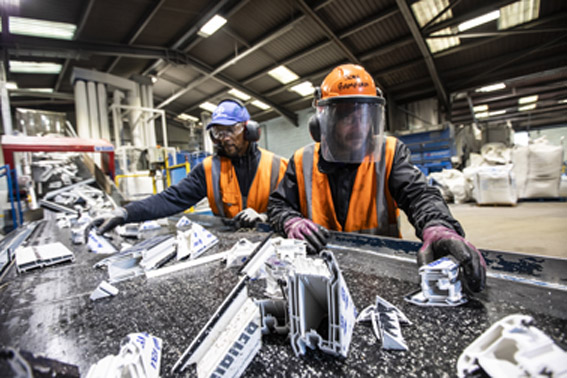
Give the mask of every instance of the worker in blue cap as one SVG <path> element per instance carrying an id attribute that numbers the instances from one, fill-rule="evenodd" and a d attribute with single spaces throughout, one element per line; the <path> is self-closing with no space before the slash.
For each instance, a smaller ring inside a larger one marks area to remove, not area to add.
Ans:
<path id="1" fill-rule="evenodd" d="M 216 154 L 208 157 L 177 184 L 156 195 L 129 204 L 95 220 L 94 224 L 101 234 L 109 231 L 122 224 L 156 219 L 179 213 L 191 207 L 207 196 L 212 211 L 215 215 L 235 219 L 241 227 L 252 227 L 258 222 L 267 222 L 267 207 L 269 195 L 283 177 L 287 166 L 287 160 L 257 146 L 261 131 L 257 122 L 250 120 L 250 116 L 245 106 L 237 99 L 225 99 L 218 104 L 206 129 L 217 148 Z"/>

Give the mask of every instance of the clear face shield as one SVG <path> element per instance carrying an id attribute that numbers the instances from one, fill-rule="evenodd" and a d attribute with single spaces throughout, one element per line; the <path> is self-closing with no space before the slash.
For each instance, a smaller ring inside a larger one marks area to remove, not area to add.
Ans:
<path id="1" fill-rule="evenodd" d="M 321 150 L 323 158 L 330 162 L 353 163 L 360 163 L 364 161 L 372 161 L 376 162 L 380 160 L 383 142 L 384 121 L 383 117 L 385 100 L 381 97 L 365 96 L 343 96 L 320 100 L 317 105 L 317 117 L 319 121 L 321 136 Z"/>

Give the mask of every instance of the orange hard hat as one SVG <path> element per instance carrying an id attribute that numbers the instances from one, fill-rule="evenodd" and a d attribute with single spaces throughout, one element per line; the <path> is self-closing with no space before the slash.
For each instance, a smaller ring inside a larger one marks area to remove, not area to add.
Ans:
<path id="1" fill-rule="evenodd" d="M 320 88 L 321 92 L 321 99 L 340 96 L 377 96 L 377 92 L 375 83 L 371 75 L 361 66 L 352 64 L 345 64 L 336 67 L 326 76 Z"/>

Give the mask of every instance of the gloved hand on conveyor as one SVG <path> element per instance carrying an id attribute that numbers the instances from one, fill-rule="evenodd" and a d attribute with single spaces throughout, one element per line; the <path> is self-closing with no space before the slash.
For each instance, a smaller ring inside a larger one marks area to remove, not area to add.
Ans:
<path id="1" fill-rule="evenodd" d="M 263 213 L 257 213 L 254 209 L 250 208 L 246 208 L 237 214 L 233 219 L 239 223 L 240 227 L 254 227 L 256 223 L 261 222 L 267 222 L 268 218 L 267 214 Z"/>
<path id="2" fill-rule="evenodd" d="M 285 221 L 284 226 L 284 230 L 288 238 L 303 240 L 307 241 L 307 253 L 312 254 L 318 253 L 326 244 L 330 235 L 327 229 L 315 223 L 308 219 L 300 217 L 294 217 Z"/>
<path id="3" fill-rule="evenodd" d="M 423 234 L 423 245 L 420 249 L 417 256 L 417 261 L 419 266 L 425 265 L 442 257 L 447 255 L 451 255 L 459 262 L 464 278 L 463 283 L 466 290 L 474 292 L 479 292 L 484 289 L 486 280 L 486 263 L 482 255 L 474 246 L 455 231 L 444 226 L 436 225 L 424 229 Z"/>
<path id="4" fill-rule="evenodd" d="M 91 225 L 87 228 L 97 227 L 98 233 L 102 235 L 112 230 L 117 226 L 125 224 L 128 214 L 126 209 L 121 207 L 116 209 L 109 213 L 103 215 L 94 219 L 91 223 Z"/>

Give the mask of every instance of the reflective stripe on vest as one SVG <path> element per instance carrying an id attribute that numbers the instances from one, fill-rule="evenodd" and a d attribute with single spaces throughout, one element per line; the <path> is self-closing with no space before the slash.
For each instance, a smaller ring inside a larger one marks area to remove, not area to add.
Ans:
<path id="1" fill-rule="evenodd" d="M 241 193 L 236 172 L 229 158 L 217 156 L 209 156 L 203 161 L 205 172 L 207 187 L 207 195 L 212 212 L 217 215 L 232 218 L 246 207 L 250 207 L 260 213 L 266 212 L 269 194 L 274 190 L 283 177 L 287 164 L 287 160 L 283 159 L 268 151 L 260 148 L 261 155 L 255 176 L 250 187 L 247 197 L 243 197 Z"/>
<path id="2" fill-rule="evenodd" d="M 344 229 L 338 222 L 327 175 L 320 172 L 317 167 L 320 144 L 312 144 L 297 151 L 294 155 L 301 212 L 304 216 L 325 227 L 334 230 L 352 232 L 367 233 L 400 237 L 397 224 L 399 212 L 395 203 L 391 196 L 387 185 L 395 150 L 396 139 L 387 137 L 382 153 L 382 157 L 378 165 L 372 162 L 360 163 L 352 190 Z"/>

